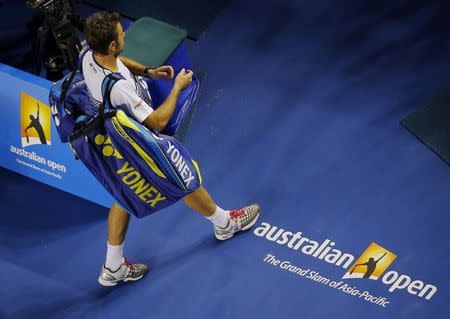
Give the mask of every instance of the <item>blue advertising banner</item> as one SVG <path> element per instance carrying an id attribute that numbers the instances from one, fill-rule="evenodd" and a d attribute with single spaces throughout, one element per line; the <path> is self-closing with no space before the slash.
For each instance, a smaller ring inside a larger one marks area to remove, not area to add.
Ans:
<path id="1" fill-rule="evenodd" d="M 68 144 L 61 143 L 51 116 L 51 110 L 48 104 L 48 96 L 52 83 L 46 80 L 0 63 L 0 100 L 3 122 L 1 128 L 0 155 L 0 165 L 6 168 L 31 178 L 105 206 L 110 206 L 114 200 L 110 195 L 91 174 L 80 161 L 76 160 Z"/>

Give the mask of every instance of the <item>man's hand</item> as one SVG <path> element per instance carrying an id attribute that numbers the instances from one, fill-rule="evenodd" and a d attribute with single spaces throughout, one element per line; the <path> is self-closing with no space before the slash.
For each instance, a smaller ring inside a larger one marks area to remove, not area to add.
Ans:
<path id="1" fill-rule="evenodd" d="M 187 70 L 187 71 L 183 68 L 178 74 L 176 77 L 174 85 L 174 87 L 176 87 L 181 90 L 185 89 L 192 81 L 193 72 L 191 70 Z"/>
<path id="2" fill-rule="evenodd" d="M 174 76 L 174 71 L 172 67 L 173 66 L 161 66 L 161 67 L 154 69 L 150 69 L 148 72 L 148 74 L 151 78 L 156 79 L 172 79 Z"/>
<path id="3" fill-rule="evenodd" d="M 173 87 L 165 101 L 145 119 L 143 123 L 147 128 L 156 130 L 161 131 L 165 128 L 171 117 L 176 107 L 176 104 L 181 93 L 192 81 L 193 72 L 189 70 L 187 71 L 183 68 L 176 77 L 174 82 L 175 82 Z"/>

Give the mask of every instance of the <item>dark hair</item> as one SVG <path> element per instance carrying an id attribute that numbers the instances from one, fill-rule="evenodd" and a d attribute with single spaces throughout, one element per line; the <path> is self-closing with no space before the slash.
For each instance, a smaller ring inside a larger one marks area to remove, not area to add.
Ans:
<path id="1" fill-rule="evenodd" d="M 108 54 L 108 49 L 110 42 L 118 40 L 117 25 L 119 21 L 119 14 L 115 12 L 109 12 L 105 11 L 95 13 L 87 18 L 85 26 L 86 41 L 92 50 L 99 53 L 106 55 Z"/>

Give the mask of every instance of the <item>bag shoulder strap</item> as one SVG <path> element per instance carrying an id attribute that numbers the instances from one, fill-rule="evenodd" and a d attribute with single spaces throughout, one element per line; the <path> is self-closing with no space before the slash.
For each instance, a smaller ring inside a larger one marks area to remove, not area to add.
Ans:
<path id="1" fill-rule="evenodd" d="M 78 71 L 83 75 L 82 62 L 85 55 L 89 50 L 85 50 L 79 57 L 78 62 L 77 64 L 78 68 L 70 73 L 70 75 L 66 77 L 61 86 L 61 92 L 59 100 L 61 104 L 64 100 L 67 92 L 75 76 Z"/>
<path id="2" fill-rule="evenodd" d="M 69 137 L 69 141 L 72 141 L 82 136 L 87 134 L 93 130 L 103 126 L 107 113 L 113 109 L 111 104 L 110 97 L 110 93 L 114 85 L 120 80 L 125 78 L 121 74 L 117 73 L 112 73 L 104 77 L 102 84 L 102 89 L 103 103 L 100 104 L 98 114 L 91 120 L 77 130 Z"/>
<path id="3" fill-rule="evenodd" d="M 64 100 L 66 96 L 66 94 L 76 74 L 77 70 L 73 71 L 63 80 L 63 81 L 61 85 L 61 92 L 59 97 L 59 101 L 61 104 Z"/>
<path id="4" fill-rule="evenodd" d="M 110 73 L 103 79 L 101 87 L 102 95 L 103 99 L 103 103 L 100 104 L 99 109 L 99 114 L 106 112 L 112 109 L 113 109 L 110 98 L 110 94 L 113 87 L 119 80 L 126 79 L 119 73 Z"/>

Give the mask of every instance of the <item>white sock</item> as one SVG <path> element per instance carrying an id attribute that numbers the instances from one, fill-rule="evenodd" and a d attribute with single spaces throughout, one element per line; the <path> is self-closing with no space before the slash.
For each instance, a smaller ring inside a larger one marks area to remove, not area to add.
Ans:
<path id="1" fill-rule="evenodd" d="M 112 245 L 107 242 L 107 254 L 106 258 L 105 267 L 113 271 L 117 270 L 122 264 L 125 261 L 123 255 L 123 243 L 119 245 Z"/>
<path id="2" fill-rule="evenodd" d="M 218 206 L 216 206 L 216 210 L 212 216 L 207 217 L 213 224 L 219 227 L 224 228 L 228 225 L 229 221 L 229 211 L 226 211 L 221 208 Z"/>

